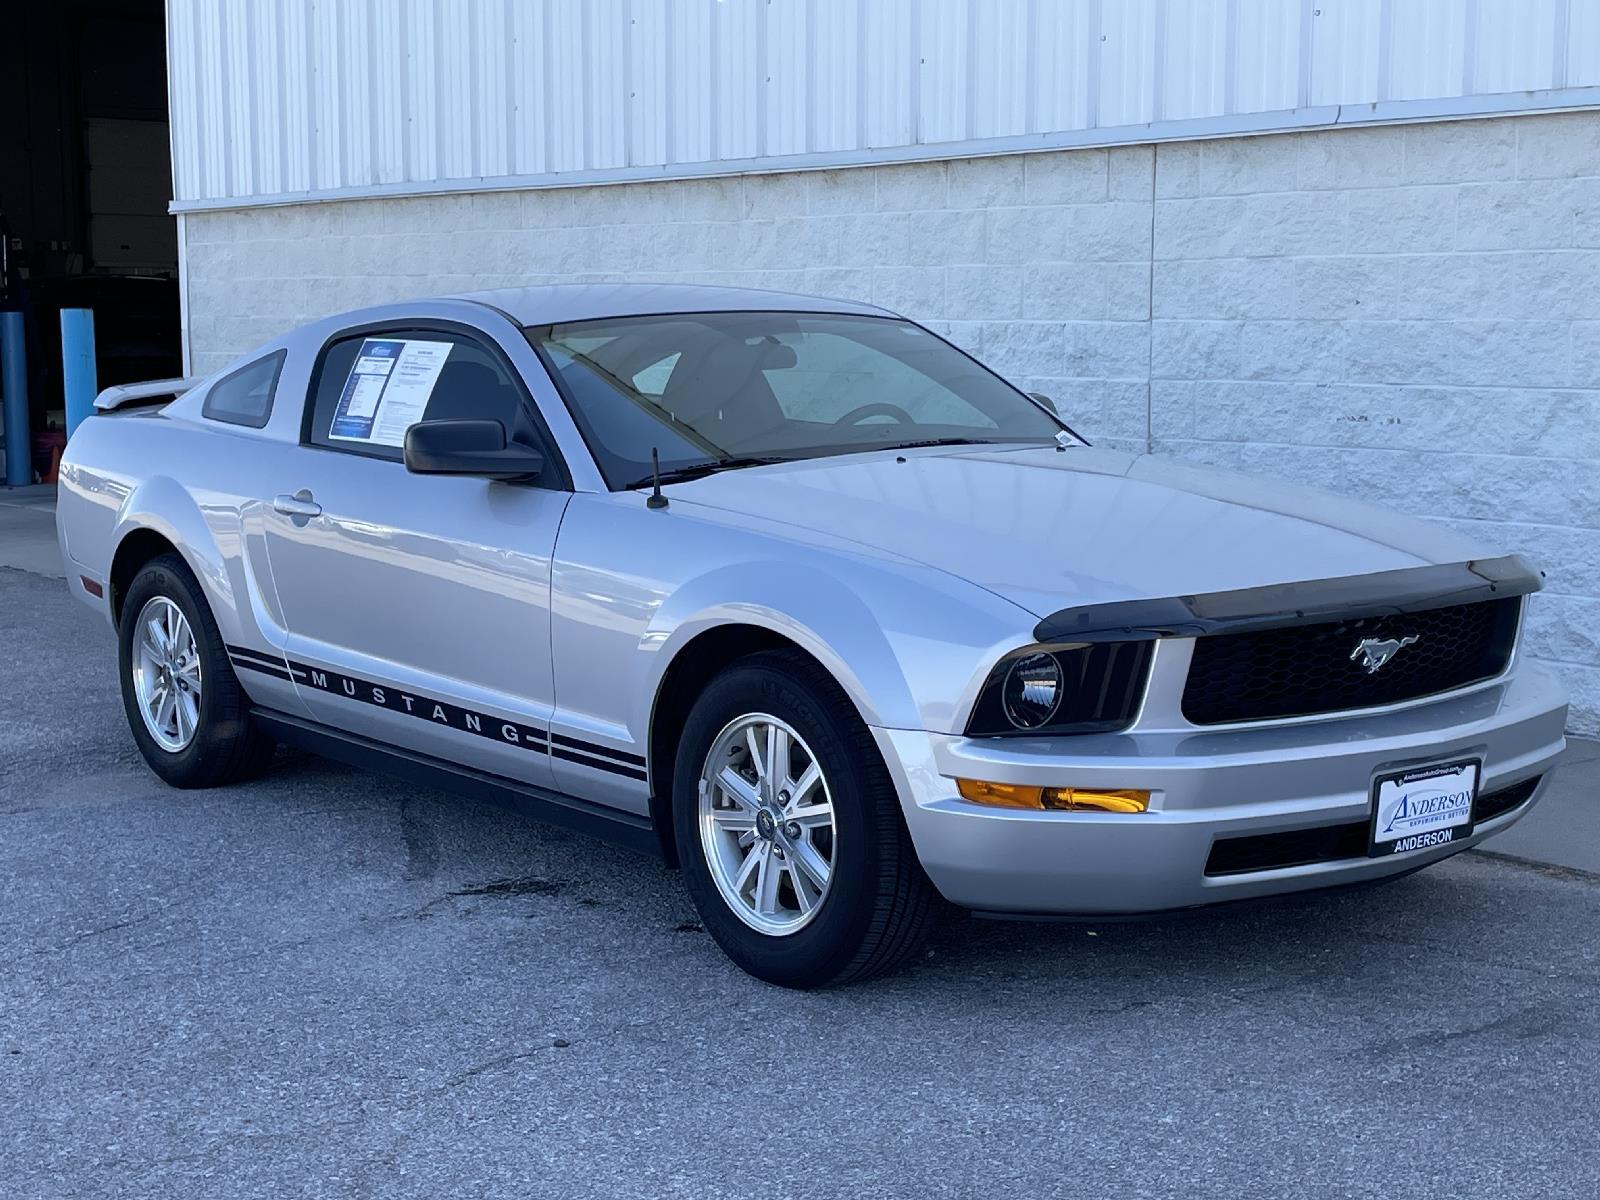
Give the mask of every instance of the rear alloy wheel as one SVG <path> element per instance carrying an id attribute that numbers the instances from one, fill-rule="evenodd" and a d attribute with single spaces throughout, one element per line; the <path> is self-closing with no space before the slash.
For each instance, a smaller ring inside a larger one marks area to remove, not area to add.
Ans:
<path id="1" fill-rule="evenodd" d="M 149 733 L 164 750 L 174 753 L 183 751 L 192 740 L 198 726 L 203 684 L 202 668 L 193 632 L 181 610 L 169 597 L 157 595 L 148 600 L 135 619 L 136 634 L 131 671 L 140 714 Z"/>
<path id="2" fill-rule="evenodd" d="M 924 938 L 936 897 L 910 842 L 891 780 L 871 735 L 842 688 L 811 659 L 795 651 L 769 651 L 745 659 L 714 679 L 694 704 L 681 737 L 673 785 L 673 819 L 686 885 L 707 930 L 738 965 L 760 979 L 787 987 L 810 988 L 864 979 L 896 969 L 916 953 Z"/>
<path id="3" fill-rule="evenodd" d="M 138 571 L 123 597 L 119 627 L 119 671 L 124 705 L 131 732 L 148 765 L 170 785 L 187 788 L 206 787 L 234 782 L 256 774 L 272 755 L 273 743 L 250 721 L 249 700 L 236 679 L 220 633 L 197 581 L 180 556 L 166 553 L 151 560 Z"/>

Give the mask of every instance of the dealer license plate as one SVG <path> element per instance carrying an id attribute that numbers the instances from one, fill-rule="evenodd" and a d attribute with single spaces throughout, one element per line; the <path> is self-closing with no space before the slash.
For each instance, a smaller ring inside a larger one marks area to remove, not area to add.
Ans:
<path id="1" fill-rule="evenodd" d="M 1463 839 L 1471 832 L 1472 812 L 1480 776 L 1480 762 L 1471 760 L 1419 768 L 1378 778 L 1374 788 L 1374 808 L 1368 853 L 1374 857 L 1442 846 Z"/>

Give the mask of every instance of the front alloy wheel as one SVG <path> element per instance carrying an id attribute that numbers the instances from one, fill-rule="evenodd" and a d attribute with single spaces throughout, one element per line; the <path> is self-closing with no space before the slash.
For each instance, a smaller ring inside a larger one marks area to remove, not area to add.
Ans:
<path id="1" fill-rule="evenodd" d="M 738 965 L 765 982 L 805 989 L 857 980 L 894 970 L 921 946 L 935 895 L 916 858 L 884 760 L 850 698 L 818 663 L 798 651 L 772 650 L 749 656 L 714 678 L 695 702 L 681 734 L 672 786 L 674 832 L 686 886 L 708 932 Z"/>
<path id="2" fill-rule="evenodd" d="M 832 876 L 835 830 L 831 797 L 822 769 L 806 741 L 787 722 L 769 714 L 748 714 L 735 719 L 722 729 L 706 757 L 699 784 L 699 830 L 706 859 L 718 891 L 735 915 L 762 934 L 781 936 L 797 932 L 813 919 L 826 899 Z"/>

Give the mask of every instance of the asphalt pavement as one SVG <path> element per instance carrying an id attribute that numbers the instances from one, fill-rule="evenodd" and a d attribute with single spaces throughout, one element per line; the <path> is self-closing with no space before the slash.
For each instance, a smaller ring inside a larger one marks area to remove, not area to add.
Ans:
<path id="1" fill-rule="evenodd" d="M 1600 873 L 1559 861 L 1469 853 L 1383 888 L 1155 923 L 1094 926 L 994 923 L 947 915 L 925 959 L 894 978 L 816 995 L 781 992 L 740 974 L 701 930 L 675 875 L 649 859 L 451 797 L 283 751 L 263 780 L 209 793 L 170 790 L 144 767 L 126 730 L 115 681 L 112 635 L 55 580 L 0 567 L 0 672 L 8 714 L 0 724 L 0 1197 L 855 1196 L 1594 1197 L 1600 1177 Z M 1600 746 L 1576 743 L 1562 793 L 1524 823 L 1545 822 L 1532 847 L 1576 842 L 1561 814 L 1595 812 Z"/>

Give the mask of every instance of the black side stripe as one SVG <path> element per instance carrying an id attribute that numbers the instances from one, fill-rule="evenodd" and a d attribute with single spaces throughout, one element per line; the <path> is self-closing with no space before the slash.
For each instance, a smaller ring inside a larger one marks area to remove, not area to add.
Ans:
<path id="1" fill-rule="evenodd" d="M 594 743 L 552 732 L 551 739 L 556 744 L 583 751 L 594 756 L 607 758 L 623 763 L 631 764 L 643 768 L 646 764 L 646 760 L 643 756 L 624 751 L 613 749 Z"/>
<path id="2" fill-rule="evenodd" d="M 233 666 L 286 680 L 468 733 L 627 778 L 648 781 L 645 757 L 616 749 L 509 720 L 390 685 L 240 647 L 227 646 Z"/>
<path id="3" fill-rule="evenodd" d="M 253 671 L 292 682 L 293 678 L 286 660 L 281 657 L 237 646 L 226 646 L 232 664 L 237 668 Z"/>
<path id="4" fill-rule="evenodd" d="M 560 746 L 553 746 L 549 752 L 553 757 L 602 771 L 642 781 L 648 781 L 647 772 L 642 768 L 613 762 L 566 749 Z"/>
<path id="5" fill-rule="evenodd" d="M 285 659 L 280 655 L 263 652 L 244 647 L 231 645 L 226 648 L 231 657 L 257 660 L 273 664 L 282 667 L 286 665 Z"/>
<path id="6" fill-rule="evenodd" d="M 233 667 L 256 672 L 292 682 L 294 678 L 286 668 L 262 662 L 234 657 L 231 660 Z"/>

